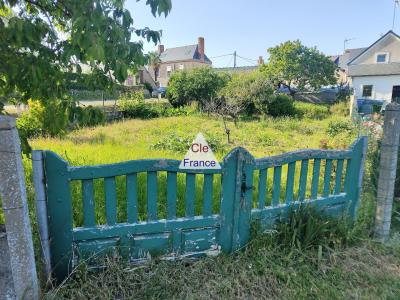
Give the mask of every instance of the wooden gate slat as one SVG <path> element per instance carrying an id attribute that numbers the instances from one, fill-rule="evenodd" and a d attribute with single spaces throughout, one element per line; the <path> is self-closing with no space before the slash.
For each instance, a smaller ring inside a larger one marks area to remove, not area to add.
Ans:
<path id="1" fill-rule="evenodd" d="M 157 220 L 157 193 L 158 189 L 157 184 L 157 172 L 153 171 L 149 171 L 151 172 L 147 172 L 147 219 L 148 221 L 152 221 Z"/>
<path id="2" fill-rule="evenodd" d="M 186 180 L 185 201 L 185 216 L 188 217 L 193 217 L 195 214 L 195 191 L 196 193 L 195 183 L 196 175 L 187 173 L 186 176 Z"/>
<path id="3" fill-rule="evenodd" d="M 176 218 L 176 211 L 177 191 L 177 173 L 175 172 L 168 172 L 167 175 L 167 217 L 168 219 L 172 219 Z"/>
<path id="4" fill-rule="evenodd" d="M 272 205 L 275 206 L 279 204 L 280 193 L 281 189 L 281 178 L 282 166 L 277 166 L 274 168 L 273 181 L 273 188 L 272 201 Z"/>
<path id="5" fill-rule="evenodd" d="M 263 209 L 265 206 L 266 199 L 267 185 L 267 173 L 268 169 L 260 169 L 259 173 L 258 192 L 258 207 L 259 209 Z"/>
<path id="6" fill-rule="evenodd" d="M 93 180 L 82 180 L 82 190 L 83 206 L 84 226 L 87 227 L 91 227 L 95 225 L 95 212 L 94 197 Z"/>
<path id="7" fill-rule="evenodd" d="M 327 159 L 326 162 L 324 178 L 323 196 L 323 197 L 327 197 L 330 193 L 330 184 L 332 168 L 332 161 L 331 159 Z"/>
<path id="8" fill-rule="evenodd" d="M 292 162 L 288 164 L 287 178 L 286 187 L 286 195 L 285 193 L 286 203 L 288 204 L 293 201 L 294 188 L 294 184 L 295 170 L 296 162 Z"/>
<path id="9" fill-rule="evenodd" d="M 136 223 L 138 220 L 138 210 L 137 189 L 137 175 L 138 174 L 134 173 L 133 174 L 129 174 L 126 176 L 126 180 L 127 202 L 127 219 L 129 223 Z"/>
<path id="10" fill-rule="evenodd" d="M 318 191 L 319 177 L 320 171 L 321 159 L 314 159 L 313 171 L 311 187 L 311 199 L 316 199 L 318 195 Z"/>
<path id="11" fill-rule="evenodd" d="M 115 177 L 109 177 L 105 178 L 105 191 L 106 213 L 106 220 L 108 225 L 113 225 L 117 223 L 117 212 L 116 191 L 116 186 Z"/>
<path id="12" fill-rule="evenodd" d="M 304 201 L 306 194 L 307 185 L 308 169 L 309 161 L 308 159 L 304 159 L 301 163 L 301 167 L 299 183 L 298 196 L 298 200 L 300 201 Z"/>
<path id="13" fill-rule="evenodd" d="M 336 170 L 335 181 L 334 194 L 339 194 L 341 191 L 341 181 L 342 177 L 343 169 L 344 160 L 343 159 L 339 159 L 337 162 L 337 166 Z"/>
<path id="14" fill-rule="evenodd" d="M 212 213 L 212 208 L 213 180 L 213 175 L 211 174 L 206 174 L 204 175 L 203 194 L 203 216 L 210 216 Z"/>

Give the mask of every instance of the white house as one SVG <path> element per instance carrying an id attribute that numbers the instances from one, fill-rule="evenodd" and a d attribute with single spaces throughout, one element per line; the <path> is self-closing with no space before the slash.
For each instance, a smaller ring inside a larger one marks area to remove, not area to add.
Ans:
<path id="1" fill-rule="evenodd" d="M 395 101 L 400 102 L 400 36 L 392 31 L 389 31 L 370 46 L 364 49 L 348 61 L 347 66 L 347 71 L 350 84 L 354 90 L 354 95 L 355 99 L 383 100 L 388 102 Z"/>

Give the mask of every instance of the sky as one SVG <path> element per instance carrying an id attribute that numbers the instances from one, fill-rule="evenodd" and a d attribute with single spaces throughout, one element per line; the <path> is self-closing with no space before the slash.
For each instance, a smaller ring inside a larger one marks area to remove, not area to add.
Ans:
<path id="1" fill-rule="evenodd" d="M 233 56 L 216 57 L 237 51 L 238 55 L 248 60 L 237 59 L 238 66 L 255 64 L 259 56 L 267 57 L 267 49 L 288 40 L 294 40 L 298 39 L 307 46 L 314 46 L 327 55 L 333 55 L 343 53 L 345 39 L 353 39 L 347 42 L 346 48 L 367 47 L 392 28 L 394 0 L 288 0 L 284 1 L 258 0 L 172 0 L 172 10 L 168 16 L 155 17 L 151 14 L 149 6 L 145 5 L 145 0 L 139 2 L 128 0 L 125 6 L 130 10 L 137 28 L 148 27 L 154 30 L 162 30 L 162 43 L 167 48 L 196 44 L 199 36 L 205 37 L 205 53 L 212 61 L 214 67 L 222 67 L 233 66 Z M 400 6 L 396 10 L 397 16 L 394 31 L 400 34 Z M 145 42 L 144 47 L 145 52 L 156 50 L 155 44 Z"/>

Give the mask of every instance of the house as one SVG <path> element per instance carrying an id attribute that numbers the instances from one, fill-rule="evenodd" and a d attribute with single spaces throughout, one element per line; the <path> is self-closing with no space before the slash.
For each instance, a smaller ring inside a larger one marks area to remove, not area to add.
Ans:
<path id="1" fill-rule="evenodd" d="M 349 83 L 350 78 L 348 76 L 348 63 L 366 49 L 367 48 L 356 48 L 352 49 L 345 49 L 344 53 L 342 55 L 338 55 L 332 56 L 330 57 L 332 61 L 336 64 L 338 68 L 337 72 L 338 80 L 338 84 L 345 85 L 349 85 L 350 81 Z"/>
<path id="2" fill-rule="evenodd" d="M 354 91 L 354 100 L 363 99 L 387 101 L 386 102 L 396 101 L 400 103 L 400 36 L 392 31 L 389 31 L 370 46 L 366 48 L 356 49 L 355 53 L 349 53 L 347 65 L 343 65 L 349 79 L 349 82 Z"/>
<path id="3" fill-rule="evenodd" d="M 139 69 L 135 75 L 128 75 L 128 76 L 124 83 L 125 86 L 131 86 L 142 85 L 146 83 L 147 83 L 153 88 L 151 89 L 156 89 L 157 85 L 153 78 L 146 67 L 143 67 Z"/>
<path id="4" fill-rule="evenodd" d="M 159 67 L 157 71 L 157 81 L 161 87 L 165 87 L 168 85 L 169 79 L 171 75 L 174 71 L 181 70 L 189 70 L 198 67 L 207 66 L 211 66 L 212 63 L 205 53 L 205 42 L 203 37 L 199 37 L 197 44 L 171 48 L 164 49 L 164 45 L 159 45 L 158 50 L 160 57 L 161 62 Z M 150 65 L 149 71 L 152 75 L 154 80 L 154 71 Z"/>

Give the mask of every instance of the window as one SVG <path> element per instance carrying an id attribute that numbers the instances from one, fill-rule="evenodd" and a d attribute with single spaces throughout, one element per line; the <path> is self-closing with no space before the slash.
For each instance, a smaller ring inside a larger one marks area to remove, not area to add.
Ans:
<path id="1" fill-rule="evenodd" d="M 376 62 L 379 63 L 383 63 L 387 62 L 387 54 L 385 53 L 381 53 L 383 54 L 377 54 L 376 58 Z"/>
<path id="2" fill-rule="evenodd" d="M 362 97 L 371 97 L 372 95 L 372 91 L 373 85 L 363 85 L 362 93 Z"/>
<path id="3" fill-rule="evenodd" d="M 180 70 L 183 70 L 184 69 L 184 65 L 182 64 L 180 64 L 179 67 Z"/>
<path id="4" fill-rule="evenodd" d="M 170 77 L 172 70 L 172 66 L 167 66 L 167 77 Z"/>

